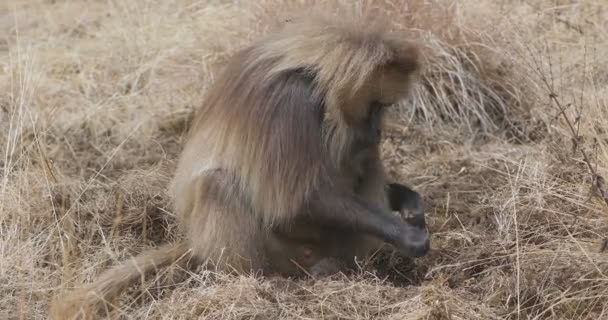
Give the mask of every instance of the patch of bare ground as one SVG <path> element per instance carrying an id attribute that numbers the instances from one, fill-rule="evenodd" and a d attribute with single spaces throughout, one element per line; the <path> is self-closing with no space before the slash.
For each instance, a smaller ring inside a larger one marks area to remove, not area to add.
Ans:
<path id="1" fill-rule="evenodd" d="M 50 296 L 92 280 L 101 270 L 148 248 L 179 237 L 166 189 L 191 114 L 228 55 L 293 14 L 306 14 L 312 4 L 327 10 L 363 10 L 385 17 L 397 28 L 406 29 L 423 47 L 426 68 L 412 98 L 393 108 L 383 153 L 392 178 L 414 185 L 425 196 L 433 249 L 428 256 L 412 261 L 385 250 L 355 274 L 316 281 L 296 281 L 232 275 L 203 270 L 191 274 L 174 268 L 132 289 L 119 301 L 121 318 L 204 319 L 602 319 L 608 317 L 608 172 L 608 34 L 608 4 L 600 0 L 518 1 L 463 0 L 411 1 L 386 0 L 340 1 L 270 1 L 118 0 L 33 1 L 7 0 L 0 5 L 0 319 L 46 318 Z"/>

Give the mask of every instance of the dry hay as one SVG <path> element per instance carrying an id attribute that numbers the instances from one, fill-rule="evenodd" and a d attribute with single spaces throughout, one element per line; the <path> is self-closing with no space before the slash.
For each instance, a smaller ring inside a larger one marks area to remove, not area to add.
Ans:
<path id="1" fill-rule="evenodd" d="M 607 177 L 608 71 L 607 5 L 599 0 L 526 2 L 480 0 L 400 1 L 396 0 L 336 1 L 195 1 L 191 0 L 97 1 L 8 1 L 0 5 L 0 189 L 0 318 L 45 318 L 50 296 L 93 279 L 99 271 L 142 250 L 178 237 L 166 189 L 190 114 L 230 53 L 273 28 L 292 14 L 308 14 L 311 3 L 327 10 L 354 10 L 387 17 L 395 28 L 406 30 L 423 45 L 427 67 L 412 99 L 394 108 L 384 153 L 391 175 L 423 192 L 429 205 L 428 216 L 434 251 L 413 263 L 386 252 L 356 275 L 313 282 L 255 278 L 202 271 L 190 275 L 172 269 L 128 292 L 120 302 L 120 312 L 125 318 L 294 319 L 312 318 L 371 319 L 600 319 L 608 316 L 608 206 L 600 191 L 608 189 L 590 171 Z M 580 138 L 574 139 L 564 115 Z"/>

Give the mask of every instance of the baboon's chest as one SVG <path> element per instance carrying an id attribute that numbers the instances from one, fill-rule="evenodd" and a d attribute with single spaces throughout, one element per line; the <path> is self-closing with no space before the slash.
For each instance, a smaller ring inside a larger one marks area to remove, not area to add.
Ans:
<path id="1" fill-rule="evenodd" d="M 352 158 L 345 162 L 340 171 L 346 185 L 350 186 L 355 193 L 359 193 L 362 186 L 370 175 L 374 174 L 373 172 L 378 160 L 378 155 L 375 149 L 364 149 L 352 155 Z"/>

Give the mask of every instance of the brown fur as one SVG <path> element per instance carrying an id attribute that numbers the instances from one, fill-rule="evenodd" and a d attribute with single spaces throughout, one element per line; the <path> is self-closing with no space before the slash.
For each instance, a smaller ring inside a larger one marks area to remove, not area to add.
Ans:
<path id="1" fill-rule="evenodd" d="M 224 72 L 207 94 L 203 106 L 198 110 L 172 182 L 172 191 L 185 238 L 183 242 L 153 251 L 104 273 L 100 279 L 78 292 L 56 300 L 51 309 L 52 317 L 64 319 L 76 314 L 80 307 L 90 316 L 103 311 L 102 301 L 112 299 L 144 273 L 173 262 L 180 256 L 186 255 L 199 263 L 208 262 L 223 270 L 230 268 L 242 273 L 263 270 L 265 274 L 295 275 L 302 270 L 320 269 L 314 265 L 336 256 L 344 261 L 367 254 L 384 240 L 406 250 L 428 250 L 428 240 L 423 232 L 410 227 L 391 214 L 386 195 L 386 176 L 379 155 L 379 144 L 369 132 L 370 109 L 375 104 L 390 105 L 405 97 L 418 68 L 418 52 L 415 46 L 360 18 L 337 19 L 322 17 L 292 21 L 281 31 L 271 35 L 236 54 Z"/>

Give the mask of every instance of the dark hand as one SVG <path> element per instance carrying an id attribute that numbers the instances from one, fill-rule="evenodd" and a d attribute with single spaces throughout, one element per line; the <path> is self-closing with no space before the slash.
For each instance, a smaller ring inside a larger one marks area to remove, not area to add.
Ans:
<path id="1" fill-rule="evenodd" d="M 424 228 L 419 228 L 415 226 L 404 224 L 401 231 L 394 244 L 396 248 L 400 251 L 405 255 L 413 257 L 420 257 L 426 255 L 430 249 L 430 242 L 428 234 Z"/>
<path id="2" fill-rule="evenodd" d="M 413 226 L 424 229 L 426 224 L 425 221 L 423 202 L 422 198 L 419 193 L 402 184 L 396 183 L 389 184 L 388 195 L 389 203 L 392 210 L 402 212 L 405 208 L 409 213 L 409 217 L 406 217 L 406 222 Z"/>

